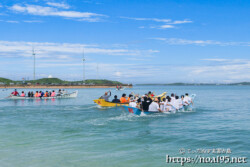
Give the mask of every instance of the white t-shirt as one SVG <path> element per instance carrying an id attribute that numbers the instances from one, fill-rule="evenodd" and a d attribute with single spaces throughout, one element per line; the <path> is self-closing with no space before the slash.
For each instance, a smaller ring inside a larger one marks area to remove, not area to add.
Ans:
<path id="1" fill-rule="evenodd" d="M 169 106 L 172 105 L 171 101 L 170 103 L 168 101 L 166 104 L 165 110 L 166 112 L 170 112 L 174 110 L 172 106 Z M 167 104 L 171 104 L 169 105 L 167 105 Z"/>
<path id="2" fill-rule="evenodd" d="M 162 104 L 161 103 L 160 108 L 163 112 L 164 111 L 166 110 L 166 106 L 167 102 L 161 102 Z"/>
<path id="3" fill-rule="evenodd" d="M 175 97 L 171 97 L 171 102 L 174 102 L 176 100 Z"/>
<path id="4" fill-rule="evenodd" d="M 152 102 L 149 106 L 149 111 L 152 112 L 159 112 L 159 109 L 158 111 L 159 107 L 158 103 L 154 102 Z"/>
<path id="5" fill-rule="evenodd" d="M 177 111 L 180 107 L 180 103 L 179 99 L 175 99 L 177 100 L 173 101 L 172 105 L 173 105 L 175 109 L 176 107 Z"/>
<path id="6" fill-rule="evenodd" d="M 129 106 L 132 107 L 136 108 L 137 106 L 136 102 L 131 102 L 130 101 Z"/>
<path id="7" fill-rule="evenodd" d="M 191 97 L 187 96 L 185 96 L 183 102 L 184 100 L 184 104 L 187 105 L 186 102 L 189 104 L 190 104 L 192 100 Z"/>

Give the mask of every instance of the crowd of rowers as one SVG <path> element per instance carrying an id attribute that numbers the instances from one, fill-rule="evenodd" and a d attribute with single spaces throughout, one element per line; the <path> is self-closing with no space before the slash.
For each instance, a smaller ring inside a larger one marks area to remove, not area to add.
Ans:
<path id="1" fill-rule="evenodd" d="M 148 93 L 140 97 L 139 95 L 133 95 L 133 93 L 129 94 L 128 98 L 125 93 L 124 93 L 120 99 L 117 98 L 117 95 L 115 95 L 113 100 L 111 101 L 114 103 L 125 103 L 129 104 L 130 107 L 133 107 L 141 109 L 142 111 L 159 112 L 172 112 L 181 109 L 185 106 L 187 106 L 193 103 L 192 99 L 187 92 L 184 97 L 184 95 L 181 95 L 180 99 L 176 94 L 172 93 L 171 96 L 161 97 L 155 97 L 154 93 L 148 92 Z M 111 91 L 107 92 L 105 92 L 105 94 L 100 98 L 106 100 L 104 101 L 108 101 L 111 96 Z"/>
<path id="2" fill-rule="evenodd" d="M 53 91 L 55 90 L 49 91 L 29 91 L 27 94 L 27 96 L 26 95 L 26 93 L 23 90 L 20 95 L 19 92 L 15 89 L 11 94 L 12 96 L 29 97 L 53 97 L 60 96 L 66 93 L 67 93 L 67 91 L 59 89 L 59 91 L 57 92 Z"/>

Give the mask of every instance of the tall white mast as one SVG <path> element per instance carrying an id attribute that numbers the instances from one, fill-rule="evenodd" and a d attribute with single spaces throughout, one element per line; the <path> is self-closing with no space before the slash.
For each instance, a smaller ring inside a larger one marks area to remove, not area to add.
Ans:
<path id="1" fill-rule="evenodd" d="M 33 69 L 34 67 L 33 72 L 33 80 L 35 80 L 35 74 L 36 76 L 35 71 L 36 73 L 35 69 L 36 71 L 35 64 L 36 66 L 35 60 L 36 62 L 35 55 L 36 55 L 34 51 L 34 46 L 32 49 L 32 53 L 34 61 L 34 65 Z"/>
<path id="2" fill-rule="evenodd" d="M 85 83 L 85 62 L 84 51 L 84 47 L 83 50 L 83 55 L 82 59 L 83 63 L 83 83 Z"/>

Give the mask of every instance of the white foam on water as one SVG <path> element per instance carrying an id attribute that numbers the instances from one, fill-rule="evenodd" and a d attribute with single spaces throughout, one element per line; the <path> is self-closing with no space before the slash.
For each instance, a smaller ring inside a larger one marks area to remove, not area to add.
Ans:
<path id="1" fill-rule="evenodd" d="M 98 119 L 93 119 L 86 121 L 86 123 L 97 126 L 102 126 L 107 124 L 107 120 L 106 120 L 103 118 L 96 118 Z"/>
<path id="2" fill-rule="evenodd" d="M 141 112 L 140 116 L 146 116 L 148 115 L 143 112 Z"/>
<path id="3" fill-rule="evenodd" d="M 163 114 L 171 114 L 171 112 L 163 112 Z"/>
<path id="4" fill-rule="evenodd" d="M 126 114 L 122 113 L 121 115 L 109 118 L 108 121 L 135 121 L 135 119 L 133 118 L 139 117 L 139 116 L 131 114 Z"/>

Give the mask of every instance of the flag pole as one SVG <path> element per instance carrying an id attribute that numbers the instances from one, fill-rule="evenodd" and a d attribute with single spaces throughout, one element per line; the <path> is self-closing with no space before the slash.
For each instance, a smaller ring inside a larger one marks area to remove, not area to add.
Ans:
<path id="1" fill-rule="evenodd" d="M 83 83 L 85 83 L 85 62 L 84 51 L 84 47 L 83 50 L 83 55 L 82 59 L 83 63 Z"/>
<path id="2" fill-rule="evenodd" d="M 35 75 L 36 71 L 36 66 L 35 68 L 36 63 L 36 59 L 35 55 L 36 55 L 34 51 L 34 46 L 32 49 L 33 61 L 34 61 L 33 64 L 34 62 L 33 71 L 33 80 L 35 80 L 35 77 L 36 73 Z"/>

